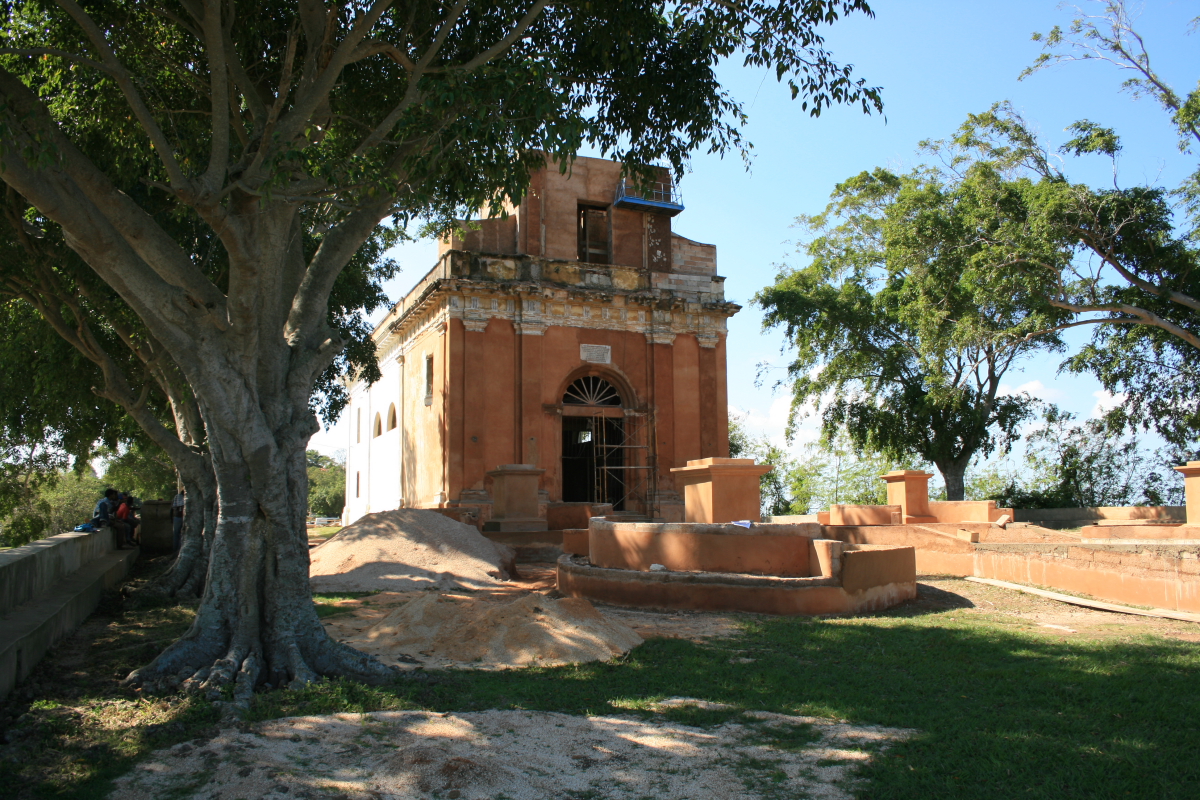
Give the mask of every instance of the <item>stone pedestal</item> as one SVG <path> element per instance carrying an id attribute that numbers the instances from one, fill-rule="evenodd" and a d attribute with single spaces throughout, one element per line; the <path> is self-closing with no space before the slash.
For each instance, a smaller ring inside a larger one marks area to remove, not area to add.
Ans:
<path id="1" fill-rule="evenodd" d="M 902 522 L 907 523 L 937 522 L 937 518 L 932 513 L 929 507 L 928 490 L 928 481 L 933 475 L 919 470 L 895 470 L 879 477 L 887 483 L 887 505 L 900 505 L 902 512 Z"/>
<path id="2" fill-rule="evenodd" d="M 149 500 L 143 502 L 140 514 L 141 522 L 139 529 L 142 551 L 150 554 L 165 554 L 175 552 L 170 500 Z"/>
<path id="3" fill-rule="evenodd" d="M 484 531 L 518 532 L 529 531 L 544 531 L 548 529 L 546 520 L 538 516 L 539 505 L 538 482 L 545 470 L 532 465 L 511 464 L 500 466 L 486 473 L 493 481 L 492 493 L 493 507 L 492 519 L 484 524 Z"/>
<path id="4" fill-rule="evenodd" d="M 1190 461 L 1184 466 L 1173 468 L 1185 477 L 1186 526 L 1200 526 L 1200 461 Z"/>
<path id="5" fill-rule="evenodd" d="M 685 521 L 689 523 L 727 523 L 740 520 L 760 521 L 760 477 L 774 468 L 768 465 L 756 465 L 753 459 L 706 458 L 688 461 L 686 467 L 672 469 L 677 487 L 684 488 Z"/>

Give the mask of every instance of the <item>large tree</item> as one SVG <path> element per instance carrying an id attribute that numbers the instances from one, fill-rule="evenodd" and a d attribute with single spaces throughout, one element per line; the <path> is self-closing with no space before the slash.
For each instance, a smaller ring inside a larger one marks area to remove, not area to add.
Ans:
<path id="1" fill-rule="evenodd" d="M 1093 372 L 1110 391 L 1122 393 L 1124 401 L 1114 414 L 1114 420 L 1156 430 L 1177 446 L 1185 446 L 1200 438 L 1200 408 L 1195 389 L 1200 373 L 1200 161 L 1174 189 L 1145 185 L 1123 186 L 1117 160 L 1123 147 L 1117 130 L 1083 119 L 1070 126 L 1071 138 L 1055 154 L 1009 105 L 999 104 L 986 113 L 971 116 L 953 139 L 939 147 L 956 162 L 981 164 L 1025 179 L 1026 225 L 996 231 L 992 244 L 1009 252 L 1006 266 L 987 279 L 995 295 L 1025 294 L 1027 299 L 1068 313 L 1064 327 L 1092 326 L 1093 340 L 1068 362 L 1069 369 Z M 1098 2 L 1099 15 L 1078 14 L 1068 27 L 1036 36 L 1047 48 L 1026 76 L 1051 65 L 1074 61 L 1102 62 L 1118 68 L 1126 77 L 1123 88 L 1160 104 L 1184 154 L 1194 155 L 1200 145 L 1200 85 L 1186 94 L 1177 93 L 1157 70 L 1123 0 Z M 1070 179 L 1063 156 L 1104 157 L 1112 160 L 1112 187 L 1098 188 Z M 1048 237 L 1058 238 L 1073 253 L 1069 259 L 1047 258 L 1036 244 Z"/>
<path id="2" fill-rule="evenodd" d="M 936 465 L 944 478 L 948 500 L 963 500 L 966 469 L 974 457 L 1009 448 L 1031 411 L 1033 398 L 1001 391 L 1007 370 L 1035 349 L 1060 347 L 1056 333 L 1028 336 L 1054 324 L 1056 317 L 1010 299 L 980 293 L 979 276 L 992 271 L 1007 254 L 981 243 L 993 229 L 1006 224 L 1005 214 L 1021 212 L 1013 186 L 988 174 L 944 175 L 924 167 L 904 176 L 882 169 L 865 172 L 837 186 L 824 213 L 798 218 L 807 238 L 800 249 L 809 264 L 798 268 L 783 267 L 774 284 L 758 293 L 755 300 L 765 310 L 764 327 L 782 327 L 794 354 L 787 370 L 792 391 L 791 424 L 810 410 L 819 412 L 827 439 L 845 430 L 857 446 L 900 462 L 915 459 Z"/>
<path id="3" fill-rule="evenodd" d="M 636 176 L 649 177 L 649 163 L 664 160 L 679 174 L 691 149 L 739 147 L 740 108 L 721 88 L 712 69 L 719 59 L 739 54 L 750 65 L 774 67 L 815 114 L 835 101 L 878 107 L 878 94 L 831 59 L 815 29 L 845 13 L 870 11 L 862 0 L 560 2 L 540 0 L 434 2 L 229 2 L 190 0 L 159 4 L 28 0 L 7 4 L 6 43 L 0 54 L 0 175 L 128 305 L 175 362 L 197 399 L 208 437 L 220 507 L 205 593 L 192 629 L 130 680 L 215 690 L 230 682 L 240 703 L 261 683 L 294 684 L 337 673 L 368 680 L 390 680 L 393 671 L 326 636 L 311 603 L 307 573 L 305 444 L 317 427 L 310 400 L 314 385 L 343 350 L 347 336 L 329 322 L 330 295 L 341 272 L 385 219 L 400 227 L 421 214 L 439 219 L 522 195 L 530 169 L 552 156 L 564 169 L 585 142 L 628 162 Z M 196 247 L 198 239 L 218 249 L 228 268 L 215 280 L 203 270 L 210 251 Z M 172 220 L 185 218 L 212 236 L 184 237 L 173 233 Z"/>

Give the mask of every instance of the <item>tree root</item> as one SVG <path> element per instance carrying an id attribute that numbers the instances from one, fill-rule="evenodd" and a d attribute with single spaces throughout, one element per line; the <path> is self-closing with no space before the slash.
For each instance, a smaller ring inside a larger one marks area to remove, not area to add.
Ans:
<path id="1" fill-rule="evenodd" d="M 264 688 L 285 688 L 298 690 L 327 678 L 342 677 L 372 685 L 384 685 L 403 680 L 422 679 L 424 675 L 385 664 L 374 657 L 334 640 L 322 631 L 322 639 L 303 648 L 295 639 L 276 650 L 275 658 L 266 661 L 256 646 L 248 651 L 232 647 L 219 657 L 214 657 L 213 648 L 201 646 L 197 640 L 182 639 L 166 649 L 154 662 L 129 674 L 122 682 L 123 686 L 140 688 L 154 694 L 176 691 L 201 694 L 215 702 L 225 700 L 227 688 L 232 690 L 233 705 L 247 709 L 255 692 Z M 404 656 L 405 663 L 421 664 L 419 660 Z"/>

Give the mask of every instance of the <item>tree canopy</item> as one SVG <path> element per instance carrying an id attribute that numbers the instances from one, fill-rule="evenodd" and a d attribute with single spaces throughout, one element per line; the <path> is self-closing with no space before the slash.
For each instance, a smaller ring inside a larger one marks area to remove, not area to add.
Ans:
<path id="1" fill-rule="evenodd" d="M 964 474 L 973 457 L 1008 448 L 1031 413 L 1032 397 L 1001 392 L 1005 372 L 1034 349 L 1062 347 L 1056 333 L 1040 333 L 1062 315 L 1022 303 L 1020 298 L 982 292 L 980 276 L 992 272 L 1007 255 L 985 244 L 988 232 L 1011 224 L 1010 216 L 1021 211 L 1012 201 L 1017 188 L 990 172 L 978 172 L 950 181 L 933 169 L 921 168 L 903 176 L 881 168 L 865 172 L 837 186 L 824 213 L 797 218 L 808 237 L 801 247 L 807 266 L 782 268 L 774 285 L 759 291 L 755 301 L 765 309 L 764 327 L 782 326 L 793 355 L 787 371 L 792 390 L 791 425 L 810 410 L 820 413 L 825 436 L 832 437 L 844 429 L 856 445 L 899 462 L 915 459 L 936 465 L 945 480 L 949 500 L 963 499 Z"/>
<path id="2" fill-rule="evenodd" d="M 1009 104 L 998 104 L 986 113 L 971 116 L 951 140 L 934 145 L 956 169 L 989 168 L 1025 182 L 1019 201 L 1024 208 L 1024 224 L 995 230 L 989 244 L 1009 252 L 1003 268 L 983 277 L 982 290 L 995 297 L 1022 295 L 1026 302 L 1068 313 L 1060 327 L 1093 327 L 1092 341 L 1066 363 L 1069 369 L 1094 373 L 1108 390 L 1126 398 L 1113 417 L 1121 423 L 1155 430 L 1178 447 L 1200 439 L 1200 407 L 1194 389 L 1200 370 L 1200 161 L 1175 189 L 1146 185 L 1123 186 L 1117 160 L 1123 146 L 1118 130 L 1083 119 L 1069 127 L 1072 136 L 1055 154 Z M 1108 0 L 1101 15 L 1078 15 L 1067 28 L 1034 35 L 1047 48 L 1024 77 L 1050 65 L 1076 61 L 1106 63 L 1128 76 L 1122 87 L 1138 96 L 1155 100 L 1166 112 L 1182 153 L 1193 156 L 1200 141 L 1200 84 L 1185 95 L 1175 91 L 1153 65 L 1146 43 L 1133 27 L 1133 17 L 1124 0 Z M 1070 179 L 1067 158 L 1105 157 L 1113 161 L 1113 187 L 1097 188 Z M 1050 256 L 1041 244 L 1056 239 L 1069 257 Z"/>
<path id="3" fill-rule="evenodd" d="M 680 173 L 697 146 L 720 152 L 741 148 L 741 108 L 717 81 L 713 67 L 724 57 L 773 68 L 814 115 L 835 102 L 879 108 L 879 93 L 831 58 L 817 29 L 847 13 L 870 13 L 863 0 L 754 0 L 750 2 L 622 0 L 604 4 L 539 0 L 321 3 L 314 0 L 239 2 L 188 0 L 163 4 L 26 0 L 8 4 L 0 63 L 0 178 L 31 205 L 27 219 L 37 229 L 61 229 L 63 240 L 126 303 L 182 374 L 202 413 L 221 506 L 204 595 L 192 631 L 130 680 L 201 688 L 212 693 L 233 682 L 235 702 L 245 703 L 257 685 L 302 683 L 324 673 L 387 681 L 392 671 L 326 636 L 309 598 L 304 520 L 307 504 L 305 445 L 318 426 L 311 405 L 313 388 L 345 352 L 350 336 L 334 315 L 336 282 L 385 220 L 397 231 L 419 217 L 435 223 L 522 196 L 531 169 L 552 157 L 564 171 L 584 143 L 625 161 L 632 175 L 647 178 L 658 161 Z"/>

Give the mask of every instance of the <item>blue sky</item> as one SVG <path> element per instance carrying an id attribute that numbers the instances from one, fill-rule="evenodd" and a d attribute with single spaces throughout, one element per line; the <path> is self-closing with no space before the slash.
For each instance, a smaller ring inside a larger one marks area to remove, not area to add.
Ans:
<path id="1" fill-rule="evenodd" d="M 1083 117 L 1119 130 L 1125 147 L 1119 164 L 1121 183 L 1175 186 L 1195 160 L 1181 155 L 1165 112 L 1151 99 L 1137 99 L 1119 91 L 1123 75 L 1112 65 L 1096 62 L 1059 65 L 1018 82 L 1019 73 L 1042 52 L 1030 33 L 1068 25 L 1073 13 L 1050 0 L 1009 0 L 1005 3 L 875 0 L 875 19 L 853 16 L 827 29 L 827 43 L 837 59 L 854 64 L 857 75 L 883 88 L 884 115 L 867 117 L 854 108 L 834 108 L 813 120 L 767 70 L 745 70 L 738 62 L 721 65 L 721 81 L 745 104 L 750 120 L 743 132 L 755 148 L 749 172 L 740 158 L 696 155 L 681 186 L 687 209 L 675 219 L 674 229 L 683 236 L 717 245 L 719 272 L 726 277 L 726 297 L 745 306 L 729 323 L 729 403 L 745 415 L 750 429 L 780 440 L 788 406 L 787 396 L 769 386 L 755 387 L 756 365 L 766 361 L 782 367 L 787 361 L 781 334 L 761 329 L 761 313 L 748 302 L 757 290 L 773 282 L 779 263 L 799 264 L 792 244 L 799 232 L 790 227 L 798 214 L 821 211 L 835 183 L 876 165 L 902 169 L 918 164 L 916 146 L 922 139 L 948 137 L 969 113 L 986 110 L 994 101 L 1009 100 L 1052 145 L 1063 142 L 1068 124 Z M 1189 22 L 1200 14 L 1197 0 L 1160 0 L 1142 5 L 1135 26 L 1148 43 L 1155 67 L 1180 94 L 1191 89 L 1200 73 L 1200 33 L 1187 35 Z M 1098 383 L 1089 377 L 1057 374 L 1062 355 L 1027 360 L 1009 383 L 1086 417 L 1103 401 Z M 418 241 L 396 249 L 404 272 L 386 288 L 395 301 L 435 263 L 436 244 Z M 1107 186 L 1112 180 L 1110 163 L 1099 158 L 1073 159 L 1066 165 L 1071 178 Z M 344 424 L 318 434 L 311 444 L 326 453 L 347 447 Z M 799 441 L 813 437 L 815 426 L 810 423 L 799 432 Z M 1070 341 L 1081 344 L 1089 335 L 1086 329 L 1073 332 Z M 1099 3 L 1083 3 L 1087 13 L 1099 13 Z"/>

